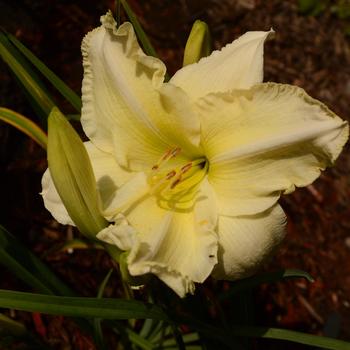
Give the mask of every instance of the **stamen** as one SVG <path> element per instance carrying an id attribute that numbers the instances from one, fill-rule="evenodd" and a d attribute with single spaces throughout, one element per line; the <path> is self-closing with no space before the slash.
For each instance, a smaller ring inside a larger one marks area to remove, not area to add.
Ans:
<path id="1" fill-rule="evenodd" d="M 176 148 L 168 150 L 165 153 L 160 159 L 153 167 L 152 165 L 152 170 L 155 171 L 159 170 L 160 167 L 167 163 L 170 159 L 175 157 L 181 152 L 181 148 L 180 147 L 176 147 Z"/>
<path id="2" fill-rule="evenodd" d="M 166 175 L 166 179 L 168 180 L 175 176 L 176 175 L 176 171 L 174 170 L 173 170 Z"/>
<path id="3" fill-rule="evenodd" d="M 187 171 L 191 169 L 192 165 L 192 162 L 191 162 L 187 164 L 181 168 L 181 173 L 183 174 L 187 172 Z"/>
<path id="4" fill-rule="evenodd" d="M 170 188 L 171 189 L 173 189 L 180 183 L 181 179 L 181 174 L 176 180 L 171 183 Z"/>

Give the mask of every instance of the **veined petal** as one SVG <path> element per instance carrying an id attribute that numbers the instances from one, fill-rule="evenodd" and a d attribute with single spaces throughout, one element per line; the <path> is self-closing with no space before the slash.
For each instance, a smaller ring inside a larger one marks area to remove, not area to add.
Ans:
<path id="1" fill-rule="evenodd" d="M 218 231 L 219 241 L 218 258 L 219 262 L 214 269 L 213 276 L 218 279 L 226 279 L 233 280 L 248 277 L 253 274 L 262 263 L 272 255 L 283 239 L 285 235 L 285 229 L 286 217 L 280 205 L 277 205 L 262 213 L 250 216 L 240 217 L 234 217 L 220 216 L 218 223 Z"/>
<path id="2" fill-rule="evenodd" d="M 116 219 L 114 225 L 110 225 L 98 233 L 96 237 L 101 240 L 105 242 L 116 246 L 120 249 L 126 251 L 131 249 L 137 242 L 137 232 L 133 227 L 129 225 L 126 219 L 123 215 L 119 215 Z"/>
<path id="3" fill-rule="evenodd" d="M 236 91 L 230 94 L 212 94 L 200 100 L 198 104 L 202 122 L 202 144 L 210 164 L 208 178 L 216 192 L 220 206 L 219 213 L 225 215 L 248 215 L 261 212 L 272 206 L 278 199 L 281 193 L 288 193 L 294 190 L 296 186 L 305 186 L 313 182 L 324 168 L 334 162 L 348 138 L 348 125 L 317 100 L 312 99 L 300 88 L 288 85 L 268 83 L 258 85 L 247 91 Z"/>
<path id="4" fill-rule="evenodd" d="M 102 151 L 97 148 L 90 142 L 85 142 L 84 144 L 88 153 L 97 183 L 97 188 L 101 202 L 101 207 L 107 207 L 114 198 L 116 192 L 119 187 L 130 178 L 133 174 L 122 169 L 111 154 Z M 75 226 L 63 204 L 51 178 L 49 170 L 48 168 L 44 174 L 42 180 L 42 190 L 41 194 L 43 198 L 45 207 L 49 210 L 55 219 L 62 224 L 67 224 Z"/>
<path id="5" fill-rule="evenodd" d="M 157 204 L 155 197 L 149 197 L 140 203 L 126 215 L 130 224 L 138 233 L 139 244 L 133 247 L 128 257 L 128 265 L 130 274 L 135 276 L 150 273 L 155 274 L 181 296 L 194 291 L 194 282 L 202 282 L 208 277 L 217 261 L 216 255 L 217 251 L 217 238 L 214 229 L 216 223 L 211 222 L 213 215 L 206 216 L 210 208 L 215 213 L 209 188 L 204 188 L 202 195 L 198 196 L 198 203 L 196 203 L 194 211 L 173 212 L 160 208 Z M 147 212 L 147 220 L 144 219 Z"/>
<path id="6" fill-rule="evenodd" d="M 42 185 L 42 190 L 41 194 L 43 198 L 45 208 L 51 213 L 55 220 L 64 225 L 70 225 L 75 226 L 74 222 L 70 217 L 56 189 L 50 174 L 49 169 L 47 169 L 44 173 L 41 181 Z"/>
<path id="7" fill-rule="evenodd" d="M 263 45 L 265 40 L 272 31 L 265 32 L 255 31 L 246 33 L 220 50 L 215 51 L 208 57 L 203 58 L 197 63 L 192 64 L 182 68 L 174 75 L 170 81 L 173 84 L 180 87 L 194 100 L 204 96 L 209 93 L 228 91 L 234 89 L 246 89 L 257 83 L 263 82 Z"/>
<path id="8" fill-rule="evenodd" d="M 82 44 L 84 75 L 82 91 L 82 99 L 83 105 L 81 122 L 86 134 L 95 145 L 106 152 L 114 154 L 117 160 L 122 166 L 135 170 L 145 170 L 154 164 L 166 150 L 175 146 L 171 137 L 172 130 L 179 128 L 186 134 L 187 127 L 176 116 L 170 119 L 168 113 L 164 108 L 161 95 L 158 89 L 162 87 L 166 67 L 158 58 L 145 55 L 139 46 L 132 25 L 126 21 L 117 29 L 112 15 L 109 11 L 102 19 L 102 25 L 86 35 Z M 177 99 L 187 98 L 184 93 L 179 97 L 173 96 Z M 192 123 L 190 128 L 189 135 L 193 135 Z M 197 135 L 199 132 L 199 122 L 197 122 Z"/>

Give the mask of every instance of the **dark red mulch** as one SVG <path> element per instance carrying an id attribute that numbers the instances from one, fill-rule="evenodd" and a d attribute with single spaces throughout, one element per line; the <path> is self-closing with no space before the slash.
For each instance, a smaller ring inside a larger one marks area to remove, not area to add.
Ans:
<path id="1" fill-rule="evenodd" d="M 350 54 L 349 39 L 344 36 L 344 23 L 327 11 L 317 18 L 299 16 L 296 1 L 211 0 L 195 1 L 150 0 L 146 2 L 131 0 L 130 1 L 161 57 L 173 74 L 181 65 L 182 51 L 192 22 L 197 18 L 206 19 L 211 29 L 216 49 L 249 30 L 266 30 L 273 27 L 276 32 L 275 39 L 266 43 L 265 58 L 265 80 L 294 84 L 302 87 L 312 96 L 321 100 L 342 117 L 349 120 L 348 103 L 350 96 Z M 340 338 L 350 341 L 350 205 L 350 154 L 348 145 L 334 168 L 326 172 L 309 188 L 299 190 L 281 200 L 289 219 L 288 235 L 279 252 L 266 269 L 298 268 L 309 272 L 317 280 L 312 284 L 297 280 L 262 286 L 256 294 L 256 310 L 259 324 L 293 329 L 321 335 L 327 323 L 340 316 L 341 322 Z M 88 251 L 76 251 L 72 254 L 46 252 L 72 234 L 70 230 L 55 223 L 44 209 L 39 195 L 41 174 L 46 167 L 45 154 L 14 129 L 0 125 L 0 179 L 2 199 L 1 203 L 0 222 L 17 235 L 40 256 L 63 278 L 82 295 L 95 295 L 99 284 L 112 264 L 103 252 Z M 99 16 L 113 6 L 113 1 L 87 2 L 77 0 L 72 2 L 50 1 L 0 1 L 0 14 L 1 24 L 25 43 L 77 91 L 80 87 L 82 72 L 80 54 L 80 42 L 83 35 L 98 24 Z M 27 324 L 56 349 L 94 349 L 91 341 L 80 333 L 70 322 L 59 317 L 38 316 L 15 312 L 14 316 Z M 0 96 L 1 104 L 20 111 L 35 118 L 4 65 L 0 62 L 1 74 Z M 260 341 L 260 349 L 310 349 L 299 345 Z M 25 290 L 24 286 L 4 271 L 0 283 L 1 288 L 14 288 Z M 106 290 L 106 296 L 116 296 L 120 290 L 116 277 Z"/>

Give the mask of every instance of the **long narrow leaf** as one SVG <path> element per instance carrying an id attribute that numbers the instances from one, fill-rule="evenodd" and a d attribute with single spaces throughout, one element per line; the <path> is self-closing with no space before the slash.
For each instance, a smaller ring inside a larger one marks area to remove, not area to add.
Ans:
<path id="1" fill-rule="evenodd" d="M 9 124 L 13 126 L 24 133 L 30 137 L 43 148 L 46 149 L 47 143 L 47 136 L 43 130 L 36 124 L 26 117 L 12 110 L 6 108 L 0 107 L 0 119 Z"/>
<path id="2" fill-rule="evenodd" d="M 273 272 L 265 273 L 248 278 L 238 281 L 233 284 L 230 289 L 219 296 L 219 300 L 227 299 L 227 298 L 231 297 L 236 294 L 246 290 L 251 289 L 261 284 L 266 283 L 270 283 L 279 281 L 284 279 L 297 278 L 303 278 L 309 281 L 309 282 L 313 282 L 315 280 L 306 272 L 301 270 L 295 269 L 286 269 Z"/>
<path id="3" fill-rule="evenodd" d="M 340 340 L 327 337 L 317 336 L 294 331 L 287 330 L 275 328 L 259 327 L 234 327 L 232 331 L 232 335 L 243 337 L 263 338 L 276 339 L 294 342 L 316 347 L 324 349 L 339 350 L 350 350 L 350 343 Z"/>
<path id="4" fill-rule="evenodd" d="M 141 43 L 146 54 L 151 56 L 158 57 L 156 52 L 147 36 L 142 27 L 136 16 L 131 8 L 128 4 L 127 0 L 119 0 L 123 7 L 128 17 L 134 28 L 138 38 Z M 120 23 L 117 24 L 120 25 Z"/>
<path id="5" fill-rule="evenodd" d="M 99 318 L 95 318 L 93 323 L 94 329 L 95 340 L 97 344 L 99 349 L 103 350 L 107 349 L 104 339 L 103 334 L 101 323 L 102 320 Z M 113 273 L 113 269 L 110 269 L 109 271 L 103 280 L 98 290 L 97 297 L 98 299 L 102 298 L 105 288 L 109 280 L 112 273 Z"/>
<path id="6" fill-rule="evenodd" d="M 72 296 L 76 294 L 58 278 L 44 263 L 33 254 L 2 226 L 0 224 L 0 265 L 4 266 L 14 274 L 14 275 L 25 283 L 41 293 L 50 294 L 58 294 L 68 296 Z M 91 332 L 91 327 L 89 323 L 82 319 L 75 319 L 75 322 L 79 325 L 81 329 L 87 332 Z"/>
<path id="7" fill-rule="evenodd" d="M 232 348 L 233 341 L 234 337 L 264 338 L 284 340 L 320 348 L 334 350 L 350 350 L 350 343 L 340 340 L 327 337 L 317 336 L 295 331 L 291 331 L 282 329 L 265 327 L 237 326 L 233 326 L 230 330 L 229 334 L 222 329 L 209 325 L 189 317 L 176 320 L 179 322 L 186 323 L 195 329 L 206 334 L 208 338 L 216 339 L 221 341 Z"/>
<path id="8" fill-rule="evenodd" d="M 12 71 L 39 108 L 41 111 L 43 116 L 48 116 L 48 115 L 55 104 L 52 99 L 44 88 L 40 80 L 35 73 L 31 68 L 28 63 L 24 61 L 23 57 L 18 51 L 11 43 L 6 36 L 1 30 L 0 32 L 0 55 L 4 61 Z"/>
<path id="9" fill-rule="evenodd" d="M 143 29 L 135 14 L 131 8 L 128 4 L 127 0 L 119 0 L 135 30 L 137 37 L 141 44 L 145 53 L 148 55 L 155 57 L 158 57 L 156 50 L 155 50 Z M 167 72 L 165 75 L 165 79 L 167 82 L 170 78 Z M 120 24 L 119 22 L 118 25 Z"/>
<path id="10" fill-rule="evenodd" d="M 79 113 L 81 109 L 81 100 L 79 96 L 63 81 L 51 70 L 36 56 L 15 37 L 12 35 L 7 33 L 7 37 L 16 48 L 37 68 L 50 82 L 70 103 Z"/>
<path id="11" fill-rule="evenodd" d="M 150 318 L 168 320 L 167 316 L 160 308 L 155 305 L 134 300 L 114 299 L 103 298 L 103 299 L 79 297 L 63 297 L 39 294 L 20 292 L 9 290 L 0 290 L 0 307 L 5 308 L 12 308 L 18 310 L 34 312 L 38 312 L 55 315 L 60 315 L 76 317 L 98 318 L 107 319 L 128 319 L 132 318 L 139 319 Z"/>
<path id="12" fill-rule="evenodd" d="M 0 224 L 0 264 L 6 267 L 20 279 L 33 288 L 42 293 L 51 294 L 58 294 L 71 296 L 75 294 L 71 289 L 58 279 L 54 273 L 39 259 L 24 246 L 11 234 L 3 227 Z"/>

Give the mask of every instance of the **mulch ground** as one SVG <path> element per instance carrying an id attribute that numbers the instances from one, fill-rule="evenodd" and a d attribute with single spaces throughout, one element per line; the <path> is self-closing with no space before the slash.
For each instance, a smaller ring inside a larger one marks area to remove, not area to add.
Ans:
<path id="1" fill-rule="evenodd" d="M 208 22 L 216 49 L 249 30 L 267 30 L 273 27 L 276 32 L 275 38 L 265 45 L 265 81 L 295 84 L 304 88 L 310 95 L 321 100 L 343 118 L 349 120 L 348 102 L 350 98 L 350 53 L 349 38 L 345 34 L 346 23 L 327 10 L 317 17 L 302 16 L 298 12 L 297 1 L 227 0 L 153 0 L 145 1 L 129 0 L 162 59 L 166 62 L 170 75 L 181 66 L 183 48 L 192 23 L 198 17 Z M 350 148 L 346 146 L 335 167 L 327 171 L 312 185 L 283 198 L 281 202 L 289 218 L 287 237 L 278 253 L 264 269 L 268 271 L 283 268 L 296 268 L 308 271 L 316 280 L 311 284 L 301 280 L 292 280 L 261 286 L 255 293 L 255 306 L 258 324 L 333 336 L 350 341 L 350 176 Z M 41 176 L 46 167 L 45 153 L 14 129 L 0 124 L 0 175 L 1 201 L 0 222 L 36 252 L 66 281 L 82 295 L 94 296 L 101 281 L 112 264 L 104 253 L 87 250 L 68 254 L 55 248 L 72 235 L 71 229 L 58 225 L 43 208 L 39 194 Z M 85 33 L 98 25 L 100 15 L 113 6 L 113 1 L 88 2 L 80 0 L 70 1 L 2 1 L 0 5 L 1 25 L 19 38 L 75 89 L 79 91 L 82 77 L 80 42 Z M 90 339 L 79 332 L 72 323 L 60 317 L 49 317 L 12 311 L 11 316 L 20 319 L 56 349 L 94 349 Z M 0 63 L 1 74 L 0 97 L 1 105 L 20 111 L 37 120 L 4 64 Z M 311 349 L 293 344 L 261 341 L 255 347 L 261 349 Z M 8 273 L 3 270 L 0 287 L 25 290 L 24 286 Z M 120 290 L 116 279 L 110 283 L 106 291 L 105 296 L 116 296 Z"/>

